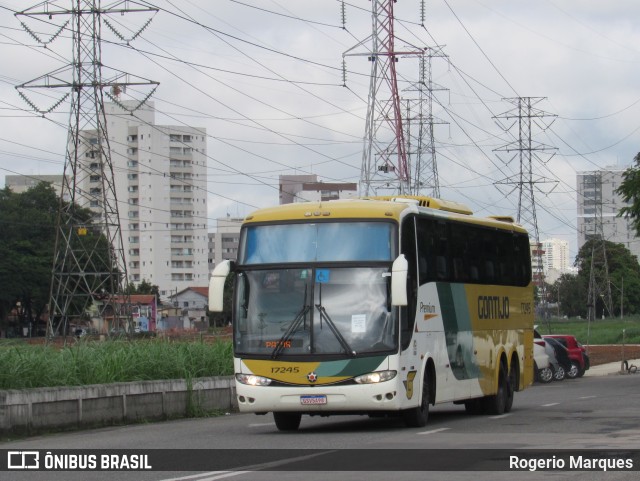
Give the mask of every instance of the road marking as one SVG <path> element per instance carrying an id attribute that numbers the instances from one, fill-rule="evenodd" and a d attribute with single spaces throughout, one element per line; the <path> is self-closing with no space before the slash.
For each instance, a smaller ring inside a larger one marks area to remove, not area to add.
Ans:
<path id="1" fill-rule="evenodd" d="M 500 419 L 508 417 L 512 415 L 512 413 L 505 413 L 505 414 L 493 416 L 490 416 L 489 419 Z"/>
<path id="2" fill-rule="evenodd" d="M 169 478 L 160 481 L 177 481 L 192 480 L 197 478 L 197 481 L 213 481 L 230 477 L 237 476 L 237 475 L 250 473 L 250 471 L 218 471 L 214 472 L 211 472 L 188 476 L 177 478 Z"/>
<path id="3" fill-rule="evenodd" d="M 330 455 L 336 452 L 336 450 L 328 450 L 318 453 L 290 458 L 254 465 L 239 467 L 237 471 L 215 471 L 175 478 L 168 478 L 159 481 L 181 481 L 198 479 L 198 481 L 213 481 L 239 475 L 272 468 L 305 460 L 320 456 Z"/>
<path id="4" fill-rule="evenodd" d="M 598 396 L 592 395 L 588 396 L 584 396 L 578 398 L 580 399 L 588 399 L 595 398 Z"/>
<path id="5" fill-rule="evenodd" d="M 272 423 L 257 423 L 249 424 L 249 427 L 257 427 L 270 426 L 274 425 L 274 422 L 270 422 Z"/>
<path id="6" fill-rule="evenodd" d="M 549 407 L 561 404 L 559 403 L 555 402 L 557 403 L 551 403 L 542 405 L 542 407 Z"/>
<path id="7" fill-rule="evenodd" d="M 447 431 L 445 430 L 449 430 L 452 428 L 440 428 L 432 430 L 423 432 L 416 433 L 419 435 L 430 434 L 434 434 L 440 432 Z"/>

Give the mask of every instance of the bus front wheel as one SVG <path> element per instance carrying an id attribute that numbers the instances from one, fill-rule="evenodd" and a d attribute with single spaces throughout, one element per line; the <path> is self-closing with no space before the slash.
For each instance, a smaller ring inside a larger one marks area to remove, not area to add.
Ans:
<path id="1" fill-rule="evenodd" d="M 424 378 L 422 384 L 422 394 L 420 406 L 403 411 L 403 416 L 406 427 L 423 427 L 427 424 L 429 413 L 429 399 L 430 399 L 428 379 Z"/>
<path id="2" fill-rule="evenodd" d="M 294 431 L 298 430 L 301 420 L 301 414 L 297 413 L 278 412 L 274 412 L 273 414 L 276 426 L 280 431 Z"/>

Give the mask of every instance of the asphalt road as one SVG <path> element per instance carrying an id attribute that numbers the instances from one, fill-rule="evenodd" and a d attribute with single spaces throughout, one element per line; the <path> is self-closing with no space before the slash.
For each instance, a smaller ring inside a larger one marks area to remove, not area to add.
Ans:
<path id="1" fill-rule="evenodd" d="M 461 405 L 445 404 L 433 408 L 426 428 L 407 429 L 398 419 L 372 419 L 362 416 L 304 417 L 299 432 L 282 434 L 276 428 L 271 415 L 263 416 L 233 414 L 222 417 L 173 421 L 50 435 L 0 443 L 0 450 L 80 450 L 95 450 L 98 454 L 110 449 L 127 449 L 137 453 L 145 449 L 162 449 L 166 459 L 176 459 L 174 467 L 185 471 L 85 472 L 34 472 L 16 471 L 0 472 L 1 480 L 163 480 L 198 481 L 223 479 L 250 480 L 404 479 L 499 480 L 504 479 L 635 480 L 640 477 L 640 458 L 630 459 L 636 471 L 607 472 L 582 470 L 518 472 L 509 469 L 508 460 L 499 459 L 504 450 L 553 450 L 544 454 L 544 459 L 563 457 L 561 450 L 576 450 L 593 458 L 602 458 L 606 449 L 619 450 L 624 459 L 628 450 L 640 450 L 640 375 L 590 377 L 538 385 L 517 394 L 512 413 L 500 416 L 469 416 Z M 204 455 L 233 461 L 239 467 L 264 466 L 267 470 L 224 471 L 215 469 L 202 469 L 197 472 L 188 456 L 191 451 L 205 449 L 228 449 L 232 451 L 206 451 Z M 440 458 L 447 471 L 403 471 L 412 468 L 417 456 Z M 331 471 L 348 464 L 349 449 L 356 449 L 353 459 L 362 471 Z M 268 449 L 286 449 L 277 457 L 263 456 Z M 318 466 L 326 466 L 327 472 L 317 471 Z M 489 462 L 497 454 L 498 464 Z M 367 459 L 373 471 L 367 471 Z"/>

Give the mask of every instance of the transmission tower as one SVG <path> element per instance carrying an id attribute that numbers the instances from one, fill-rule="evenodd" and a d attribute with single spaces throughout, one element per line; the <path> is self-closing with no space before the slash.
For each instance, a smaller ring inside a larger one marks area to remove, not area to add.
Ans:
<path id="1" fill-rule="evenodd" d="M 505 119 L 512 122 L 504 130 L 509 131 L 517 125 L 518 135 L 516 140 L 495 150 L 499 152 L 513 153 L 507 164 L 516 158 L 519 163 L 519 172 L 498 182 L 497 184 L 513 186 L 512 192 L 517 190 L 518 196 L 517 222 L 526 226 L 533 237 L 533 282 L 540 290 L 540 299 L 545 300 L 544 285 L 544 272 L 542 258 L 543 253 L 540 240 L 537 220 L 534 190 L 541 184 L 550 183 L 556 184 L 557 182 L 534 174 L 534 160 L 546 163 L 554 155 L 548 156 L 544 161 L 539 155 L 556 149 L 533 140 L 533 128 L 536 127 L 541 130 L 546 130 L 557 116 L 538 110 L 535 106 L 545 98 L 523 97 L 503 99 L 513 104 L 514 108 L 495 117 L 499 119 Z M 545 122 L 548 117 L 554 118 L 549 122 Z"/>
<path id="2" fill-rule="evenodd" d="M 589 234 L 585 233 L 585 238 L 591 241 L 591 255 L 587 304 L 588 308 L 588 322 L 595 321 L 597 300 L 601 300 L 607 312 L 612 316 L 612 296 L 604 232 L 602 187 L 603 181 L 601 171 L 593 171 L 582 176 L 582 192 L 585 198 L 585 206 L 589 202 L 589 207 L 594 209 L 593 228 Z"/>
<path id="3" fill-rule="evenodd" d="M 439 85 L 434 83 L 432 77 L 432 59 L 438 57 L 444 58 L 448 56 L 442 52 L 442 46 L 426 48 L 420 58 L 419 67 L 419 80 L 404 91 L 411 92 L 417 92 L 417 99 L 402 98 L 405 105 L 405 132 L 406 130 L 408 168 L 410 175 L 410 194 L 419 195 L 425 192 L 432 197 L 439 198 L 440 192 L 434 134 L 434 124 L 447 124 L 447 122 L 433 116 L 433 100 L 434 92 L 449 90 Z"/>
<path id="4" fill-rule="evenodd" d="M 395 47 L 394 18 L 394 0 L 372 0 L 372 34 L 344 53 L 342 57 L 351 56 L 366 56 L 371 63 L 371 67 L 360 184 L 360 191 L 364 196 L 382 189 L 402 194 L 410 192 L 410 175 L 407 159 L 407 153 L 401 102 L 398 88 L 396 64 L 401 56 L 422 55 L 423 51 L 419 48 L 411 48 L 405 51 L 398 51 Z M 357 49 L 363 46 L 369 41 L 371 46 L 358 54 Z"/>
<path id="5" fill-rule="evenodd" d="M 44 115 L 50 112 L 67 97 L 71 95 L 70 118 L 62 186 L 56 231 L 56 239 L 52 275 L 47 336 L 66 334 L 71 324 L 83 322 L 89 307 L 96 301 L 103 306 L 102 317 L 112 317 L 112 327 L 120 328 L 122 321 L 130 331 L 129 297 L 127 293 L 127 274 L 104 106 L 104 94 L 117 102 L 120 93 L 131 85 L 152 85 L 157 87 L 157 83 L 145 79 L 133 80 L 125 72 L 115 71 L 109 76 L 104 75 L 107 69 L 102 63 L 101 26 L 103 22 L 122 40 L 128 42 L 136 38 L 152 20 L 147 22 L 129 38 L 124 37 L 107 18 L 109 14 L 123 14 L 131 12 L 158 12 L 148 7 L 129 8 L 130 1 L 117 2 L 102 10 L 99 0 L 73 0 L 71 8 L 59 7 L 56 2 L 45 2 L 15 15 L 20 18 L 71 17 L 60 28 L 57 35 L 71 25 L 73 51 L 72 64 L 16 87 L 19 93 L 33 109 Z M 63 88 L 71 90 L 52 107 L 46 110 L 39 109 L 26 93 L 30 89 L 46 89 Z M 38 35 L 22 21 L 22 25 L 33 38 L 39 41 Z M 52 42 L 54 36 L 42 44 Z"/>

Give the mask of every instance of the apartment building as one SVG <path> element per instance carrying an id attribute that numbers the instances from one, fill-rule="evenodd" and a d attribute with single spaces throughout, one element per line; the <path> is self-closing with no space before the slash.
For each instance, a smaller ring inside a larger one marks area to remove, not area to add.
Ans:
<path id="1" fill-rule="evenodd" d="M 154 104 L 150 101 L 132 113 L 113 102 L 105 104 L 105 109 L 115 188 L 129 282 L 136 284 L 144 280 L 159 287 L 161 296 L 166 296 L 194 285 L 206 285 L 208 281 L 207 239 L 206 144 L 206 129 L 197 127 L 156 125 Z M 91 173 L 76 181 L 76 187 L 96 196 L 88 206 L 98 212 L 101 207 L 100 199 L 102 184 L 100 158 L 91 148 L 97 143 L 96 132 L 84 131 L 82 144 L 84 151 L 80 157 L 86 163 L 85 170 Z M 123 101 L 123 106 L 133 110 L 134 104 Z"/>
<path id="2" fill-rule="evenodd" d="M 623 181 L 624 168 L 618 167 L 609 167 L 601 170 L 577 172 L 577 187 L 578 201 L 577 212 L 578 248 L 582 247 L 586 241 L 595 237 L 600 239 L 600 225 L 605 240 L 622 244 L 634 254 L 640 258 L 640 239 L 636 238 L 634 229 L 630 222 L 623 217 L 618 217 L 619 209 L 626 205 L 616 191 Z"/>
<path id="3" fill-rule="evenodd" d="M 236 260 L 238 251 L 241 223 L 242 225 L 243 219 L 239 218 L 226 217 L 228 218 L 220 218 L 216 220 L 216 227 L 215 231 L 208 234 L 208 256 L 209 270 L 212 271 L 218 264 L 224 260 Z"/>

